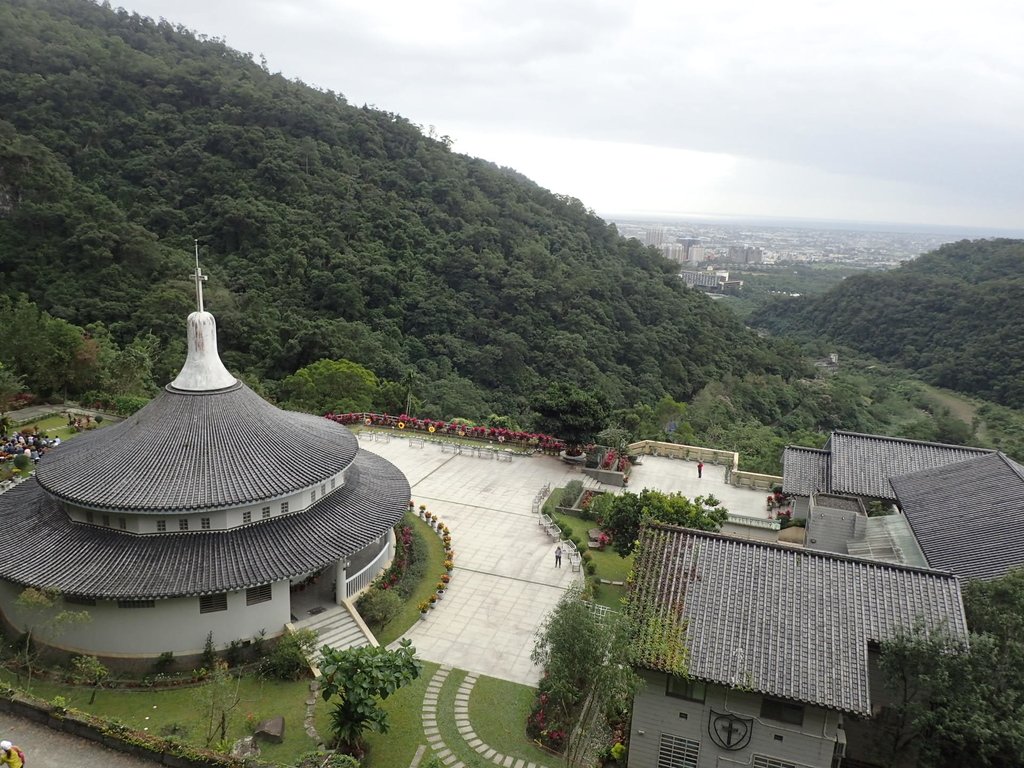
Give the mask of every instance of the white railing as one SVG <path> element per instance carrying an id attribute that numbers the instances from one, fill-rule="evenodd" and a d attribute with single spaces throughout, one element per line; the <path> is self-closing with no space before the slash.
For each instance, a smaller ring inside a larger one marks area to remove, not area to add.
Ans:
<path id="1" fill-rule="evenodd" d="M 726 522 L 741 526 L 760 528 L 776 531 L 780 530 L 780 521 L 776 519 L 756 518 L 728 513 Z"/>
<path id="2" fill-rule="evenodd" d="M 390 535 L 387 545 L 374 559 L 355 574 L 346 579 L 346 597 L 350 598 L 357 594 L 370 585 L 374 578 L 383 570 L 384 566 L 393 556 L 393 547 Z"/>

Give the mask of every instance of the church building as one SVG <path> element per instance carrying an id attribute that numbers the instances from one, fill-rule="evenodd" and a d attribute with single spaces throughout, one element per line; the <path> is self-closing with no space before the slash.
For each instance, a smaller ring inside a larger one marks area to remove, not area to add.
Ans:
<path id="1" fill-rule="evenodd" d="M 214 317 L 203 309 L 202 274 L 196 265 L 197 311 L 188 316 L 188 355 L 180 373 L 154 400 L 125 421 L 63 444 L 39 463 L 35 477 L 0 495 L 0 514 L 5 542 L 0 559 L 0 606 L 8 631 L 23 632 L 33 620 L 16 602 L 25 587 L 56 589 L 65 609 L 87 612 L 91 618 L 42 641 L 71 652 L 110 658 L 152 658 L 170 650 L 178 657 L 200 653 L 210 631 L 216 648 L 259 636 L 278 637 L 298 611 L 292 606 L 300 588 L 313 581 L 337 604 L 355 594 L 390 563 L 394 547 L 393 528 L 407 508 L 410 490 L 405 476 L 389 462 L 361 449 L 349 429 L 320 417 L 277 409 L 232 375 L 219 360 Z"/>

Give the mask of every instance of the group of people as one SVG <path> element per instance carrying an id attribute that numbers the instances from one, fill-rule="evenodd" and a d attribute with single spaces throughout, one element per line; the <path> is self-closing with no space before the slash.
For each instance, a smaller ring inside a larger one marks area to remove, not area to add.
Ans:
<path id="1" fill-rule="evenodd" d="M 60 438 L 49 439 L 33 433 L 14 432 L 13 434 L 0 437 L 0 462 L 12 460 L 17 456 L 23 454 L 29 456 L 34 463 L 38 463 L 41 457 L 51 448 L 60 444 Z"/>
<path id="2" fill-rule="evenodd" d="M 2 740 L 0 743 L 0 765 L 7 766 L 11 768 L 23 768 L 25 765 L 25 756 L 23 751 L 8 740 Z"/>

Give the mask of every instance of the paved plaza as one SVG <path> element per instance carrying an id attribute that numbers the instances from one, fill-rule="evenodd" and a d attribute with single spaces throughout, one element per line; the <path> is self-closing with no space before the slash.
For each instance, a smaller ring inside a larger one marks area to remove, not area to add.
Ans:
<path id="1" fill-rule="evenodd" d="M 408 439 L 396 437 L 387 442 L 369 439 L 369 433 L 361 434 L 360 446 L 391 461 L 407 475 L 416 505 L 424 504 L 449 527 L 456 558 L 449 590 L 425 621 L 420 621 L 406 634 L 423 659 L 476 673 L 535 686 L 542 671 L 530 661 L 536 633 L 566 588 L 583 575 L 572 572 L 565 559 L 561 570 L 554 567 L 555 544 L 544 533 L 531 509 L 538 491 L 548 483 L 552 489 L 578 479 L 588 487 L 611 491 L 619 489 L 602 485 L 557 458 L 545 456 L 513 456 L 511 463 L 443 452 L 438 444 L 428 442 L 417 448 Z M 697 479 L 696 463 L 665 458 L 644 457 L 641 465 L 634 468 L 628 490 L 635 491 L 648 487 L 690 496 L 713 494 L 734 514 L 765 517 L 763 493 L 724 484 L 724 467 L 705 465 L 703 478 Z"/>

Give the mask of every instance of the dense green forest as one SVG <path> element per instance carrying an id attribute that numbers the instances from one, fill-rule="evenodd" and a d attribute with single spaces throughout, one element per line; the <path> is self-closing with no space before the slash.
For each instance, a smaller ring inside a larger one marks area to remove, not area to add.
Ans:
<path id="1" fill-rule="evenodd" d="M 947 244 L 892 271 L 851 276 L 822 296 L 785 299 L 769 304 L 750 318 L 753 325 L 801 339 L 824 337 L 918 373 L 925 381 L 1016 408 L 1024 408 L 1024 240 L 992 239 Z"/>
<path id="2" fill-rule="evenodd" d="M 578 201 L 550 193 L 510 170 L 454 153 L 445 137 L 433 138 L 397 114 L 347 104 L 343 96 L 292 82 L 222 43 L 169 24 L 77 0 L 11 0 L 0 6 L 0 282 L 13 303 L 22 293 L 39 311 L 83 329 L 114 356 L 130 346 L 151 358 L 154 383 L 167 382 L 183 359 L 184 319 L 191 308 L 190 266 L 193 236 L 198 237 L 208 283 L 207 306 L 218 318 L 223 356 L 228 367 L 275 394 L 277 381 L 320 359 L 348 359 L 388 381 L 409 380 L 426 415 L 479 418 L 493 412 L 528 416 L 533 396 L 551 381 L 569 381 L 601 394 L 612 407 L 692 397 L 711 381 L 752 372 L 789 378 L 801 370 L 800 359 L 749 332 L 734 316 L 678 282 L 669 263 L 592 214 Z M 37 389 L 55 386 L 23 367 L 20 371 Z M 69 389 L 93 388 L 85 371 Z"/>
<path id="3" fill-rule="evenodd" d="M 0 324 L 0 412 L 21 389 L 43 398 L 101 399 L 123 413 L 135 409 L 175 375 L 184 358 L 185 317 L 193 308 L 193 237 L 200 240 L 208 307 L 218 317 L 222 355 L 230 369 L 262 393 L 289 407 L 307 410 L 374 409 L 437 418 L 460 417 L 512 428 L 560 428 L 582 435 L 607 427 L 624 428 L 632 438 L 661 438 L 740 451 L 745 469 L 778 472 L 784 444 L 820 445 L 831 428 L 857 429 L 956 442 L 1002 440 L 1006 430 L 986 435 L 929 400 L 904 374 L 846 365 L 839 373 L 816 373 L 794 343 L 758 337 L 727 308 L 682 285 L 669 262 L 591 214 L 580 201 L 552 194 L 509 169 L 452 152 L 451 143 L 393 113 L 349 105 L 343 96 L 291 81 L 222 43 L 174 25 L 79 0 L 6 0 L 0 7 Z M 992 419 L 1010 430 L 1017 415 L 1008 411 Z"/>

